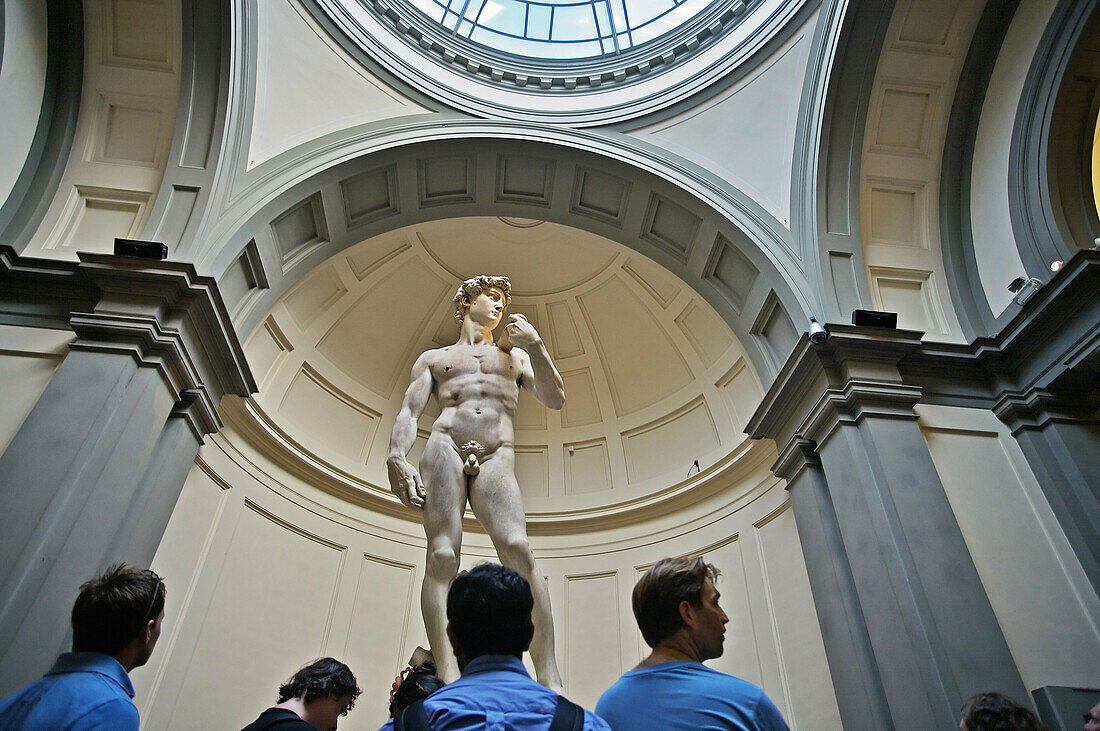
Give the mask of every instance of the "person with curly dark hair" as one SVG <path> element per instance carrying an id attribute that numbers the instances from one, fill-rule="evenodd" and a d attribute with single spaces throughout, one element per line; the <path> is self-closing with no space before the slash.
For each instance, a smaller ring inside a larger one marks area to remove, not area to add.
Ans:
<path id="1" fill-rule="evenodd" d="M 346 715 L 354 706 L 355 701 L 361 692 L 354 675 L 347 665 L 331 657 L 326 657 L 314 661 L 300 668 L 287 682 L 280 686 L 277 705 L 267 709 L 252 723 L 241 731 L 336 731 L 339 717 Z"/>
<path id="2" fill-rule="evenodd" d="M 396 714 L 416 701 L 426 698 L 445 684 L 437 675 L 434 663 L 427 661 L 415 667 L 407 667 L 401 674 L 396 677 L 391 691 L 389 709 L 391 718 Z"/>
<path id="3" fill-rule="evenodd" d="M 1030 709 L 997 692 L 989 692 L 976 695 L 967 700 L 961 710 L 960 731 L 1047 731 L 1047 728 Z"/>

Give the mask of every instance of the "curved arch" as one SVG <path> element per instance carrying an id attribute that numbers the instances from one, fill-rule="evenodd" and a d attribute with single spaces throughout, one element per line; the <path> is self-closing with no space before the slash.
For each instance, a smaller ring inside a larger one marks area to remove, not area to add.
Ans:
<path id="1" fill-rule="evenodd" d="M 1099 80 L 1086 66 L 1087 44 L 1097 31 L 1096 0 L 1081 2 L 1062 0 L 1052 15 L 1032 61 L 1018 107 L 1009 160 L 1009 196 L 1012 204 L 1012 226 L 1021 258 L 1029 276 L 1049 277 L 1049 264 L 1056 259 L 1065 259 L 1076 250 L 1090 246 L 1097 230 L 1096 214 L 1091 201 L 1091 175 L 1076 156 L 1091 148 L 1091 123 L 1095 121 L 1093 102 Z"/>
<path id="2" fill-rule="evenodd" d="M 871 3 L 865 1 L 848 3 L 844 14 L 822 11 L 823 20 L 815 38 L 812 73 L 817 87 L 808 87 L 815 97 L 803 105 L 798 146 L 805 163 L 796 167 L 792 190 L 798 192 L 795 202 L 803 213 L 794 223 L 807 255 L 816 258 L 814 269 L 826 311 L 822 313 L 828 320 L 846 322 L 852 310 L 865 306 L 871 299 L 864 271 L 860 224 L 860 172 L 865 128 L 872 88 L 887 27 L 893 14 L 894 2 Z"/>
<path id="3" fill-rule="evenodd" d="M 975 138 L 988 87 L 1000 50 L 1018 5 L 1018 0 L 1004 3 L 987 5 L 976 28 L 962 71 L 948 123 L 942 160 L 939 199 L 941 243 L 947 284 L 964 336 L 969 340 L 993 334 L 997 320 L 983 294 L 975 253 L 970 206 Z"/>
<path id="4" fill-rule="evenodd" d="M 794 345 L 809 310 L 805 304 L 805 282 L 782 265 L 782 244 L 770 237 L 767 215 L 735 200 L 708 200 L 686 186 L 629 161 L 548 141 L 471 135 L 468 123 L 455 140 L 416 141 L 354 156 L 301 176 L 274 195 L 260 191 L 275 183 L 257 184 L 239 202 L 256 201 L 246 215 L 225 217 L 242 223 L 209 239 L 222 243 L 201 261 L 224 282 L 228 276 L 257 286 L 224 288 L 235 296 L 237 330 L 249 333 L 282 293 L 319 263 L 349 246 L 376 235 L 422 221 L 468 216 L 499 215 L 546 220 L 580 229 L 614 240 L 655 260 L 701 294 L 714 307 L 740 339 L 762 379 L 770 381 Z"/>
<path id="5" fill-rule="evenodd" d="M 12 190 L 0 211 L 0 244 L 12 246 L 16 251 L 22 251 L 43 218 L 58 188 L 73 145 L 81 99 L 84 68 L 84 18 L 81 3 L 51 2 L 47 4 L 48 41 L 46 77 L 38 123 L 28 155 Z"/>

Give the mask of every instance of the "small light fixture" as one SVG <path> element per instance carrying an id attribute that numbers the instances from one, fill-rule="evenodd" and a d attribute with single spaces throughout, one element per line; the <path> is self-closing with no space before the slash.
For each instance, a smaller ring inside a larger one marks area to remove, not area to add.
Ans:
<path id="1" fill-rule="evenodd" d="M 1050 271 L 1056 273 L 1062 269 L 1065 263 L 1061 260 L 1054 260 L 1050 265 Z"/>
<path id="2" fill-rule="evenodd" d="M 1016 304 L 1023 305 L 1031 299 L 1039 290 L 1044 285 L 1042 281 L 1034 277 L 1026 278 L 1021 275 L 1008 284 L 1007 289 L 1014 294 L 1013 300 Z"/>
<path id="3" fill-rule="evenodd" d="M 810 317 L 809 337 L 810 343 L 817 344 L 824 343 L 828 337 L 828 333 L 822 324 L 817 321 L 815 317 Z"/>

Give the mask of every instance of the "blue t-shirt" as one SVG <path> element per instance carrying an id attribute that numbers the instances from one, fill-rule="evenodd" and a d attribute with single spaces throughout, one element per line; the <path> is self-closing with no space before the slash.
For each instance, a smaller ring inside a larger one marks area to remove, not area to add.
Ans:
<path id="1" fill-rule="evenodd" d="M 0 731 L 65 731 L 69 729 L 90 730 L 137 731 L 139 723 L 138 712 L 132 701 L 134 690 L 127 672 L 115 658 L 99 653 L 80 652 L 62 654 L 48 673 L 38 680 L 0 701 Z"/>
<path id="2" fill-rule="evenodd" d="M 666 731 L 677 728 L 687 731 L 765 730 L 787 731 L 788 727 L 775 705 L 760 688 L 748 682 L 709 668 L 698 662 L 680 661 L 665 663 L 628 671 L 600 697 L 595 712 L 606 721 L 614 731 Z"/>
<path id="3" fill-rule="evenodd" d="M 534 681 L 527 672 L 520 659 L 505 655 L 484 655 L 474 659 L 464 668 L 462 678 L 437 690 L 423 702 L 432 731 L 444 731 L 458 729 L 477 729 L 481 731 L 546 731 L 555 712 L 558 694 Z M 583 731 L 610 731 L 604 721 L 586 710 L 583 721 Z M 394 727 L 392 718 L 381 728 L 388 731 Z"/>

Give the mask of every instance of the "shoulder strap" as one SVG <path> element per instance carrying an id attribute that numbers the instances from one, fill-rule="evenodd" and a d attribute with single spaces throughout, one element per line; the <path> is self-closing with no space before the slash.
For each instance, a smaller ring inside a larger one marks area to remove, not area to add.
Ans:
<path id="1" fill-rule="evenodd" d="M 400 712 L 394 718 L 394 731 L 431 731 L 423 700 L 423 698 L 411 704 Z"/>
<path id="2" fill-rule="evenodd" d="M 563 696 L 559 695 L 554 715 L 548 731 L 582 731 L 584 715 L 583 709 Z"/>

